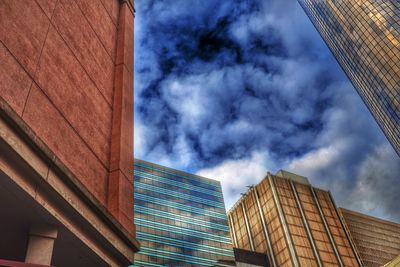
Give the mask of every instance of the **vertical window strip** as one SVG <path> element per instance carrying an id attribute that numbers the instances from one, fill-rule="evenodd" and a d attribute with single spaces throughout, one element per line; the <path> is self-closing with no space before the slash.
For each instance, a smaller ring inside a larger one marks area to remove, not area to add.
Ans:
<path id="1" fill-rule="evenodd" d="M 284 232 L 286 240 L 288 244 L 292 262 L 295 267 L 299 267 L 299 263 L 297 257 L 292 240 L 290 236 L 289 230 L 288 227 L 281 205 L 276 189 L 276 185 L 274 181 L 274 176 L 272 176 L 269 172 L 268 175 L 268 179 L 272 191 L 275 204 L 277 208 L 278 213 Z"/>
<path id="2" fill-rule="evenodd" d="M 337 248 L 336 244 L 334 240 L 331 232 L 325 218 L 324 214 L 322 210 L 318 199 L 312 186 L 310 186 L 310 189 L 312 193 L 312 195 L 316 204 L 320 215 L 324 225 L 326 231 L 328 235 L 330 241 L 335 253 L 335 255 L 341 267 L 344 267 L 343 263 Z"/>
<path id="3" fill-rule="evenodd" d="M 291 179 L 290 182 L 289 180 L 290 184 L 292 190 L 298 207 L 302 218 L 303 223 L 305 227 L 308 238 L 312 246 L 313 251 L 318 264 L 318 266 L 323 266 L 321 261 L 320 256 L 318 251 L 313 237 L 307 220 L 305 216 L 303 208 L 299 198 L 298 193 L 295 186 L 294 182 Z"/>
<path id="4" fill-rule="evenodd" d="M 259 214 L 262 222 L 263 231 L 267 242 L 268 248 L 268 255 L 273 267 L 277 267 L 276 261 L 274 255 L 272 247 L 272 244 L 268 230 L 267 224 L 265 218 L 265 216 L 260 204 L 258 191 L 256 186 L 254 189 L 254 194 L 256 202 L 258 209 Z"/>

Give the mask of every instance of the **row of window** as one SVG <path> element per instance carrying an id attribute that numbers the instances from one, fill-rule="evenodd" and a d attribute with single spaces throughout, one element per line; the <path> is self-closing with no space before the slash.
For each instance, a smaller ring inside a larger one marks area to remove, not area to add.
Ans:
<path id="1" fill-rule="evenodd" d="M 192 184 L 196 185 L 213 190 L 217 190 L 221 191 L 221 187 L 220 182 L 206 178 L 187 173 L 184 173 L 180 171 L 170 169 L 160 166 L 159 167 L 154 164 L 148 163 L 141 163 L 137 160 L 135 160 L 134 168 L 148 173 L 174 180 L 180 181 L 187 184 Z"/>

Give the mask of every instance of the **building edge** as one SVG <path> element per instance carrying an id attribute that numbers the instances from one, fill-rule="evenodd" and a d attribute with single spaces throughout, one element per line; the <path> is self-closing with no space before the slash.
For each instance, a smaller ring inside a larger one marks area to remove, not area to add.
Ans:
<path id="1" fill-rule="evenodd" d="M 73 223 L 69 223 L 70 228 L 66 228 L 78 236 L 86 232 L 90 232 L 89 239 L 85 244 L 96 249 L 92 249 L 99 252 L 104 251 L 99 256 L 110 259 L 109 264 L 128 264 L 134 260 L 134 253 L 139 250 L 139 243 L 133 235 L 127 231 L 123 225 L 91 194 L 81 182 L 31 129 L 14 111 L 0 95 L 0 133 L 1 141 L 10 149 L 6 154 L 17 153 L 20 159 L 29 165 L 33 175 L 39 175 L 42 181 L 38 181 L 38 187 L 30 187 L 31 183 L 28 177 L 10 178 L 28 194 L 42 190 L 58 197 L 54 198 L 47 198 L 44 206 L 50 214 L 54 215 L 59 221 L 76 221 L 77 226 L 73 227 Z M 0 158 L 0 163 L 3 169 L 4 165 L 8 171 L 14 168 L 7 162 L 8 158 Z M 55 207 L 61 206 L 70 212 L 64 214 L 57 212 Z M 52 184 L 48 177 L 51 172 L 58 182 Z M 46 172 L 41 171 L 37 166 L 46 166 Z M 77 229 L 82 227 L 84 228 L 81 234 Z M 106 256 L 108 249 L 110 254 Z M 118 255 L 119 260 L 114 258 Z M 13 172 L 18 172 L 18 170 L 13 170 Z M 33 197 L 37 197 L 36 193 Z"/>
<path id="2" fill-rule="evenodd" d="M 30 88 L 34 86 L 43 93 L 43 85 L 39 85 L 36 71 L 30 70 L 23 60 L 14 54 L 19 53 L 8 49 L 14 45 L 11 41 L 3 45 L 7 52 L 7 56 L 14 57 L 13 63 L 28 77 L 31 84 L 21 113 L 17 109 L 9 95 L 13 96 L 13 90 L 21 90 L 13 84 L 0 94 L 0 171 L 2 190 L 8 190 L 12 193 L 18 193 L 18 203 L 22 206 L 30 206 L 44 217 L 24 215 L 17 205 L 17 197 L 15 202 L 18 219 L 24 218 L 24 222 L 34 228 L 35 220 L 54 224 L 73 235 L 79 245 L 84 245 L 91 250 L 88 254 L 93 253 L 106 264 L 112 266 L 129 265 L 134 259 L 134 253 L 139 250 L 139 244 L 135 236 L 133 201 L 133 181 L 132 177 L 133 149 L 133 43 L 135 9 L 133 0 L 115 0 L 104 8 L 104 14 L 108 13 L 110 24 L 115 37 L 107 40 L 92 38 L 97 33 L 93 24 L 101 17 L 94 13 L 79 13 L 83 21 L 71 21 L 65 28 L 70 28 L 79 22 L 85 21 L 87 27 L 93 35 L 84 35 L 91 40 L 96 40 L 100 50 L 112 58 L 107 66 L 107 79 L 110 95 L 107 99 L 100 91 L 104 98 L 101 103 L 105 103 L 110 107 L 107 116 L 98 121 L 104 121 L 111 133 L 106 140 L 101 140 L 97 143 L 100 147 L 107 142 L 110 146 L 102 152 L 102 177 L 96 180 L 98 172 L 86 173 L 81 171 L 86 168 L 96 168 L 95 164 L 88 166 L 91 162 L 84 153 L 77 157 L 74 152 L 81 152 L 77 147 L 72 151 L 57 153 L 57 146 L 70 146 L 67 142 L 62 144 L 61 139 L 68 140 L 69 136 L 64 136 L 65 128 L 58 128 L 59 132 L 49 130 L 55 123 L 49 119 L 36 125 L 23 118 L 23 113 L 30 94 Z M 46 27 L 42 27 L 40 34 L 44 33 L 40 51 L 34 64 L 39 64 L 42 56 L 41 51 L 53 40 L 46 37 L 50 27 L 54 27 L 53 16 L 47 13 L 46 7 L 52 7 L 33 2 L 33 6 L 37 9 L 41 19 L 49 25 L 46 34 Z M 80 74 L 87 74 L 86 78 L 95 83 L 94 78 L 86 72 L 89 67 L 77 59 L 76 53 L 67 50 L 74 63 L 81 64 Z M 48 130 L 51 135 L 57 137 L 55 145 L 47 142 L 46 136 L 37 131 L 34 126 Z M 85 124 L 84 126 L 68 125 L 68 129 L 82 139 L 80 129 L 92 127 Z M 76 168 L 69 166 L 71 156 L 82 163 Z M 50 84 L 47 89 L 52 92 L 64 86 L 57 84 Z M 61 38 L 59 31 L 55 31 L 57 36 L 66 47 L 72 41 Z M 25 5 L 18 1 L 11 13 L 18 13 L 18 9 Z M 110 44 L 115 54 L 109 53 L 103 43 Z M 30 55 L 29 48 L 18 52 L 23 56 Z M 55 103 L 51 103 L 51 109 L 59 112 L 58 107 Z M 32 106 L 36 110 L 42 104 L 35 101 Z M 52 75 L 64 73 L 54 68 Z M 30 43 L 35 36 L 28 35 L 26 39 Z M 60 2 L 54 2 L 53 11 L 57 9 Z M 30 26 L 23 23 L 21 27 L 26 30 Z M 57 113 L 58 118 L 65 120 L 64 116 Z M 26 249 L 22 245 L 19 249 L 22 253 Z M 17 257 L 8 255 L 3 253 L 2 257 Z M 32 121 L 36 122 L 38 117 L 32 117 Z M 18 240 L 24 244 L 24 239 L 14 238 Z M 52 248 L 45 253 L 54 253 Z M 76 116 L 81 116 L 87 114 L 81 112 Z M 89 180 L 102 181 L 97 184 Z M 81 102 L 82 108 L 88 104 Z M 76 14 L 72 8 L 70 14 Z M 51 53 L 50 57 L 59 56 Z M 4 197 L 5 202 L 11 199 Z M 109 118 L 112 123 L 106 123 Z M 20 255 L 17 260 L 23 260 Z M 50 264 L 51 259 L 44 264 Z M 24 228 L 21 233 L 26 234 Z M 71 91 L 77 88 L 70 87 Z"/>
<path id="3" fill-rule="evenodd" d="M 385 130 L 378 117 L 372 110 L 366 99 L 361 93 L 358 88 L 358 86 L 353 79 L 352 80 L 348 71 L 344 66 L 342 61 L 337 59 L 337 58 L 333 50 L 329 44 L 325 39 L 322 32 L 321 31 L 315 24 L 314 18 L 310 15 L 310 13 L 306 7 L 305 8 L 304 4 L 302 0 L 297 0 L 298 3 L 301 7 L 305 13 L 308 18 L 310 19 L 311 23 L 318 33 L 325 44 L 329 50 L 331 54 L 335 59 L 341 68 L 359 96 L 370 113 L 373 117 L 376 123 L 379 127 L 389 142 L 393 149 L 397 154 L 400 158 L 400 150 L 389 135 Z"/>

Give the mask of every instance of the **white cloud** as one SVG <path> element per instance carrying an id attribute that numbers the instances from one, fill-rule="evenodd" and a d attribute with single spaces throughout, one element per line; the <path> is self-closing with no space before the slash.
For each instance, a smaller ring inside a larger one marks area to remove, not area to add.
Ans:
<path id="1" fill-rule="evenodd" d="M 206 80 L 207 78 L 203 76 L 202 77 L 194 76 L 190 76 L 183 80 L 172 78 L 165 81 L 162 86 L 162 94 L 164 99 L 174 111 L 180 114 L 180 118 L 185 127 L 199 128 L 201 119 L 207 114 L 207 104 L 208 98 L 204 91 L 206 91 L 202 85 L 201 80 Z"/>
<path id="2" fill-rule="evenodd" d="M 228 211 L 239 198 L 241 193 L 246 191 L 248 186 L 256 184 L 266 176 L 268 170 L 274 170 L 275 166 L 268 154 L 258 151 L 254 151 L 249 158 L 239 159 L 232 159 L 224 161 L 215 167 L 202 169 L 197 172 L 198 175 L 221 181 L 226 207 Z"/>
<path id="3" fill-rule="evenodd" d="M 373 213 L 381 205 L 380 211 L 390 214 L 397 208 L 382 200 L 387 194 L 373 194 L 375 188 L 382 188 L 399 175 L 389 165 L 400 165 L 397 155 L 379 150 L 387 142 L 360 98 L 347 80 L 319 35 L 296 1 L 265 0 L 259 4 L 247 1 L 208 1 L 196 1 L 178 0 L 173 3 L 169 1 L 143 1 L 138 7 L 137 20 L 139 27 L 135 33 L 136 56 L 135 83 L 136 118 L 135 125 L 135 156 L 166 166 L 191 172 L 200 169 L 197 174 L 221 180 L 228 209 L 251 184 L 256 183 L 263 178 L 268 170 L 273 172 L 281 168 L 309 177 L 313 185 L 331 190 L 338 204 Z M 380 174 L 373 171 L 381 168 L 386 178 L 375 180 Z M 363 199 L 374 199 L 377 205 L 369 203 Z"/>
<path id="4" fill-rule="evenodd" d="M 324 129 L 314 141 L 315 148 L 303 156 L 292 159 L 287 165 L 288 170 L 308 177 L 313 185 L 331 191 L 338 205 L 361 212 L 388 219 L 400 220 L 400 209 L 398 205 L 400 198 L 396 186 L 400 181 L 400 161 L 393 149 L 378 128 L 375 122 L 371 120 L 371 115 L 366 112 L 366 108 L 357 95 L 351 93 L 353 89 L 346 83 L 333 85 L 339 92 L 335 98 L 335 104 L 333 108 L 326 110 L 323 115 L 325 123 Z"/>
<path id="5" fill-rule="evenodd" d="M 330 146 L 321 148 L 308 153 L 302 157 L 297 158 L 290 163 L 287 170 L 307 176 L 311 175 L 320 169 L 325 168 L 333 164 L 340 155 L 340 147 L 332 145 Z"/>
<path id="6" fill-rule="evenodd" d="M 394 220 L 400 221 L 400 209 L 399 205 L 400 201 L 399 189 L 400 175 L 400 163 L 392 147 L 388 144 L 384 144 L 371 152 L 362 163 L 357 171 L 356 184 L 355 188 L 347 196 L 347 200 L 346 201 L 351 209 L 357 209 L 369 214 Z"/>
<path id="7" fill-rule="evenodd" d="M 134 153 L 135 157 L 139 158 L 143 156 L 143 152 L 145 151 L 145 136 L 143 133 L 144 129 L 144 124 L 139 121 L 139 118 L 135 118 L 134 127 Z"/>

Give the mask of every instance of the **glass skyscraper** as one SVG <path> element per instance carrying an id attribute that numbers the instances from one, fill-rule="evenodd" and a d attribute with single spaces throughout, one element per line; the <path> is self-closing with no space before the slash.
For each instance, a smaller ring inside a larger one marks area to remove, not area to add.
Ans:
<path id="1" fill-rule="evenodd" d="M 298 0 L 301 5 L 329 47 L 380 126 L 398 154 L 400 155 L 400 0 Z"/>
<path id="2" fill-rule="evenodd" d="M 137 227 L 137 238 L 141 245 L 140 251 L 135 257 L 134 266 L 169 266 L 173 267 L 184 266 L 192 267 L 213 266 L 220 260 L 234 260 L 233 250 L 220 182 L 158 165 L 141 160 L 135 158 L 134 173 L 135 193 L 134 197 L 135 223 Z"/>

